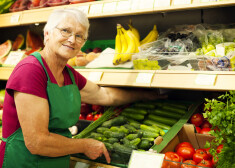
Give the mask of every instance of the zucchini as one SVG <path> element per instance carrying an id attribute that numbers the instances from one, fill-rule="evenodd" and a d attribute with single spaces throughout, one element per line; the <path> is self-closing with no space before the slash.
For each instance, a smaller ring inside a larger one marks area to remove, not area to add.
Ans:
<path id="1" fill-rule="evenodd" d="M 183 116 L 181 115 L 183 114 L 173 113 L 170 111 L 165 110 L 160 108 L 152 110 L 150 110 L 149 113 L 152 114 L 156 115 L 170 118 L 179 119 Z"/>
<path id="2" fill-rule="evenodd" d="M 182 114 L 182 115 L 186 113 L 187 110 L 173 107 L 174 106 L 167 106 L 165 105 L 161 107 L 162 109 L 173 113 Z"/>
<path id="3" fill-rule="evenodd" d="M 160 131 L 160 129 L 154 128 L 153 127 L 142 124 L 141 126 L 140 124 L 140 129 L 146 131 L 154 132 L 155 133 L 159 133 Z"/>
<path id="4" fill-rule="evenodd" d="M 106 131 L 110 129 L 104 127 L 100 127 L 98 128 L 97 128 L 96 132 L 102 134 Z"/>
<path id="5" fill-rule="evenodd" d="M 134 107 L 130 107 L 126 108 L 121 112 L 135 114 L 139 114 L 146 115 L 148 113 L 146 109 L 142 109 Z"/>
<path id="6" fill-rule="evenodd" d="M 128 112 L 123 111 L 121 114 L 121 116 L 124 116 L 131 119 L 135 120 L 140 121 L 144 119 L 144 115 L 142 114 L 135 114 Z"/>
<path id="7" fill-rule="evenodd" d="M 158 116 L 151 114 L 147 116 L 149 117 L 148 118 L 157 122 L 170 125 L 171 126 L 175 124 L 178 120 L 170 118 L 169 118 Z"/>
<path id="8" fill-rule="evenodd" d="M 152 145 L 151 141 L 150 141 L 146 139 L 142 139 L 142 140 L 139 145 L 138 147 L 141 149 L 146 150 L 148 150 Z"/>
<path id="9" fill-rule="evenodd" d="M 124 116 L 119 116 L 117 117 L 112 119 L 104 122 L 102 125 L 102 127 L 111 128 L 109 127 L 115 126 L 119 126 L 124 124 L 128 121 L 127 120 Z"/>
<path id="10" fill-rule="evenodd" d="M 163 129 L 168 130 L 172 127 L 171 126 L 157 122 L 149 119 L 143 121 L 144 124 L 152 126 L 155 125 Z"/>
<path id="11" fill-rule="evenodd" d="M 144 131 L 143 134 L 143 138 L 155 138 L 159 136 L 159 134 L 154 132 L 146 131 Z"/>
<path id="12" fill-rule="evenodd" d="M 125 133 L 121 132 L 115 132 L 109 131 L 105 131 L 104 134 L 105 137 L 110 138 L 115 138 L 120 139 L 124 137 L 125 135 Z"/>
<path id="13" fill-rule="evenodd" d="M 145 102 L 147 103 L 143 102 L 139 102 L 132 105 L 135 107 L 140 108 L 150 109 L 154 109 L 155 107 L 155 105 L 151 103 Z"/>

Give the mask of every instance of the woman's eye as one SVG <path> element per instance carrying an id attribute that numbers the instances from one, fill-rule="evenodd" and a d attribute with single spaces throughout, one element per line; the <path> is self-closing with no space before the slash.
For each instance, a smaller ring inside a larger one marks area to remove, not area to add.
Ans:
<path id="1" fill-rule="evenodd" d="M 77 34 L 76 37 L 78 38 L 82 38 L 82 35 Z"/>
<path id="2" fill-rule="evenodd" d="M 62 29 L 63 32 L 68 33 L 70 32 L 66 29 Z"/>

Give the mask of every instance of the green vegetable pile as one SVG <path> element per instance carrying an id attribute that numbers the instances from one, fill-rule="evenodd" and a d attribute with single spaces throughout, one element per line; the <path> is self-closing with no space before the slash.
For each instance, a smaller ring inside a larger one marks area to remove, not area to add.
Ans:
<path id="1" fill-rule="evenodd" d="M 211 141 L 213 142 L 207 142 L 205 148 L 211 147 L 210 151 L 214 158 L 214 159 L 218 158 L 217 168 L 230 168 L 235 167 L 235 124 L 234 126 L 235 118 L 235 91 L 229 91 L 215 99 L 209 100 L 210 99 L 205 99 L 207 103 L 205 105 L 205 113 L 203 114 L 205 118 L 208 118 L 208 121 L 212 124 L 212 128 L 211 135 L 215 137 L 216 138 Z M 221 144 L 223 144 L 223 148 L 221 152 L 218 154 L 216 152 L 216 148 Z"/>

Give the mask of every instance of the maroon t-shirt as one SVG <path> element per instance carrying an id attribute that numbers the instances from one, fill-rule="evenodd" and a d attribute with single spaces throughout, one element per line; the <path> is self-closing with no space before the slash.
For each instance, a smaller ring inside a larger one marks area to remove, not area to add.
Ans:
<path id="1" fill-rule="evenodd" d="M 6 91 L 3 108 L 2 131 L 2 138 L 6 138 L 16 131 L 20 126 L 16 110 L 14 99 L 14 90 L 17 91 L 26 93 L 38 96 L 43 98 L 48 99 L 46 90 L 47 86 L 47 77 L 45 72 L 42 66 L 37 59 L 33 56 L 28 56 L 19 63 L 14 69 L 7 83 L 6 87 Z M 72 68 L 68 65 L 74 76 L 76 83 L 80 91 L 84 87 L 87 81 L 86 78 Z M 65 67 L 63 71 L 64 79 L 64 85 L 72 84 L 72 82 L 68 71 Z M 2 167 L 4 156 L 6 143 L 2 141 L 0 147 L 0 167 Z M 53 75 L 45 61 L 42 56 L 42 60 L 51 80 L 52 83 L 57 83 Z"/>

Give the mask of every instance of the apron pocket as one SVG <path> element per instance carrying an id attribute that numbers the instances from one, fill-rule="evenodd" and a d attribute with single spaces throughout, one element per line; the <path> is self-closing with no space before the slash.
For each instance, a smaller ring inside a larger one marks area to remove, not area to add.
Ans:
<path id="1" fill-rule="evenodd" d="M 69 168 L 70 160 L 70 155 L 66 155 L 68 156 L 56 157 L 49 157 L 39 156 L 38 168 Z"/>

